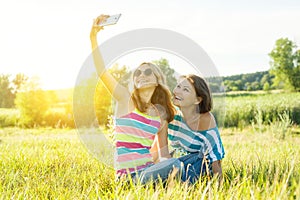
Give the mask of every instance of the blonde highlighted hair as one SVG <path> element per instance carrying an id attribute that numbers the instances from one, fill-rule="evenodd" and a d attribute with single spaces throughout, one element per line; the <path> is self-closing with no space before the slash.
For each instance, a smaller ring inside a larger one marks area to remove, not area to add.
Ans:
<path id="1" fill-rule="evenodd" d="M 139 66 L 146 65 L 152 69 L 153 73 L 155 76 L 157 81 L 157 85 L 151 98 L 151 102 L 153 105 L 157 104 L 162 106 L 166 109 L 167 116 L 166 120 L 169 122 L 173 120 L 175 113 L 175 109 L 172 103 L 171 98 L 171 94 L 166 83 L 166 79 L 159 67 L 152 63 L 148 62 L 144 62 L 139 65 Z M 146 112 L 147 107 L 146 103 L 141 101 L 139 94 L 138 87 L 137 89 L 135 85 L 134 88 L 131 98 L 135 107 L 140 111 L 142 112 Z"/>

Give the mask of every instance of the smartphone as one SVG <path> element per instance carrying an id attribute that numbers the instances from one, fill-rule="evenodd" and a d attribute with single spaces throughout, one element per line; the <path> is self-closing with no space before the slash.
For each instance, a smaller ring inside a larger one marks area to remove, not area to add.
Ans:
<path id="1" fill-rule="evenodd" d="M 106 20 L 99 24 L 97 25 L 101 26 L 105 26 L 112 25 L 117 23 L 121 15 L 122 14 L 115 14 L 117 15 L 112 15 L 106 19 Z"/>

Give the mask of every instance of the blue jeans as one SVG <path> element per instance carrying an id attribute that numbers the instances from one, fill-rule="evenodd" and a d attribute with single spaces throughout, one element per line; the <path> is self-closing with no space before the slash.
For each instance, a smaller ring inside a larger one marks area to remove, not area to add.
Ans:
<path id="1" fill-rule="evenodd" d="M 141 184 L 144 184 L 150 181 L 157 181 L 159 177 L 163 181 L 167 180 L 170 174 L 175 169 L 173 168 L 177 168 L 179 170 L 176 174 L 176 176 L 180 175 L 183 176 L 184 170 L 182 170 L 182 166 L 183 167 L 180 161 L 176 158 L 171 158 L 150 166 L 135 175 L 138 176 L 139 180 Z"/>
<path id="2" fill-rule="evenodd" d="M 199 177 L 207 174 L 207 168 L 206 163 L 203 159 L 203 154 L 202 154 L 198 152 L 196 153 L 191 153 L 187 155 L 183 156 L 177 159 L 183 163 L 184 167 L 185 174 L 181 178 L 182 181 L 188 181 L 193 184 L 194 183 L 199 179 Z"/>

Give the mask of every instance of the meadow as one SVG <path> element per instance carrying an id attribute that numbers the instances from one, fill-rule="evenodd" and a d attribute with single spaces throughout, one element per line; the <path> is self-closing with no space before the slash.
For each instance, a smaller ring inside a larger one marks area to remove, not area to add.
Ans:
<path id="1" fill-rule="evenodd" d="M 284 139 L 267 127 L 262 131 L 254 127 L 250 126 L 241 130 L 237 128 L 221 128 L 222 137 L 226 152 L 225 158 L 222 163 L 224 176 L 224 182 L 220 187 L 215 179 L 204 179 L 195 185 L 191 186 L 171 178 L 166 185 L 159 183 L 155 187 L 151 184 L 143 186 L 123 183 L 114 181 L 114 172 L 111 167 L 105 165 L 101 162 L 101 158 L 90 153 L 75 129 L 64 129 L 42 128 L 34 129 L 4 128 L 0 130 L 0 199 L 300 199 L 300 141 L 299 128 L 295 125 Z"/>
<path id="2" fill-rule="evenodd" d="M 226 94 L 226 102 L 221 98 L 216 97 L 215 106 L 226 106 L 226 114 L 220 130 L 226 154 L 222 162 L 224 178 L 221 186 L 215 178 L 204 178 L 195 185 L 188 185 L 172 178 L 165 184 L 161 183 L 144 185 L 120 182 L 115 182 L 114 171 L 111 162 L 106 162 L 112 159 L 112 151 L 107 147 L 103 135 L 99 135 L 99 129 L 88 129 L 78 130 L 69 125 L 70 121 L 61 110 L 56 110 L 46 118 L 44 127 L 24 128 L 19 125 L 20 113 L 15 109 L 0 109 L 0 199 L 300 199 L 300 93 L 257 94 L 253 93 L 242 94 L 237 93 L 233 94 Z M 111 129 L 105 132 L 105 137 L 109 137 Z M 220 122 L 219 113 L 215 113 Z"/>

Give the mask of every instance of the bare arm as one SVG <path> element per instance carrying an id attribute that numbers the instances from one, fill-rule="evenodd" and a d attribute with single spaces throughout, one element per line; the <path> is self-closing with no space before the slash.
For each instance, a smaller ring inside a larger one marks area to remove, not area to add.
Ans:
<path id="1" fill-rule="evenodd" d="M 218 176 L 219 180 L 220 185 L 221 184 L 223 180 L 223 177 L 221 164 L 221 160 L 216 160 L 218 161 L 214 161 L 212 164 L 212 168 L 213 174 L 214 176 Z"/>
<path id="2" fill-rule="evenodd" d="M 90 33 L 90 37 L 94 62 L 97 72 L 102 81 L 113 97 L 119 102 L 124 102 L 124 104 L 128 104 L 130 96 L 129 90 L 117 82 L 111 74 L 105 69 L 105 65 L 100 51 L 98 47 L 97 36 L 98 32 L 103 29 L 103 27 L 96 25 L 101 21 L 106 20 L 107 17 L 110 17 L 106 15 L 101 15 L 95 19 Z"/>
<path id="3" fill-rule="evenodd" d="M 150 151 L 153 157 L 154 162 L 157 162 L 161 161 L 161 158 L 171 158 L 168 147 L 168 127 L 167 114 L 166 109 L 162 106 L 158 104 L 156 104 L 155 107 L 155 112 L 156 116 L 158 113 L 161 119 L 161 126 L 155 138 L 154 142 Z"/>
<path id="4" fill-rule="evenodd" d="M 165 119 L 160 130 L 156 136 L 155 140 L 150 151 L 153 157 L 153 159 L 155 163 L 161 161 L 161 158 L 171 158 L 168 147 L 168 137 L 167 135 L 168 123 Z"/>
<path id="5" fill-rule="evenodd" d="M 154 143 L 153 143 L 151 148 L 150 151 L 151 154 L 154 162 L 155 163 L 159 162 L 158 145 L 158 139 L 156 134 L 155 138 Z"/>
<path id="6" fill-rule="evenodd" d="M 203 113 L 200 117 L 198 128 L 198 130 L 207 130 L 216 127 L 216 124 L 214 116 L 209 112 Z M 222 182 L 222 178 L 223 180 L 222 173 L 221 160 L 217 160 L 217 161 L 212 162 L 212 167 L 213 175 L 218 177 L 220 185 Z"/>

